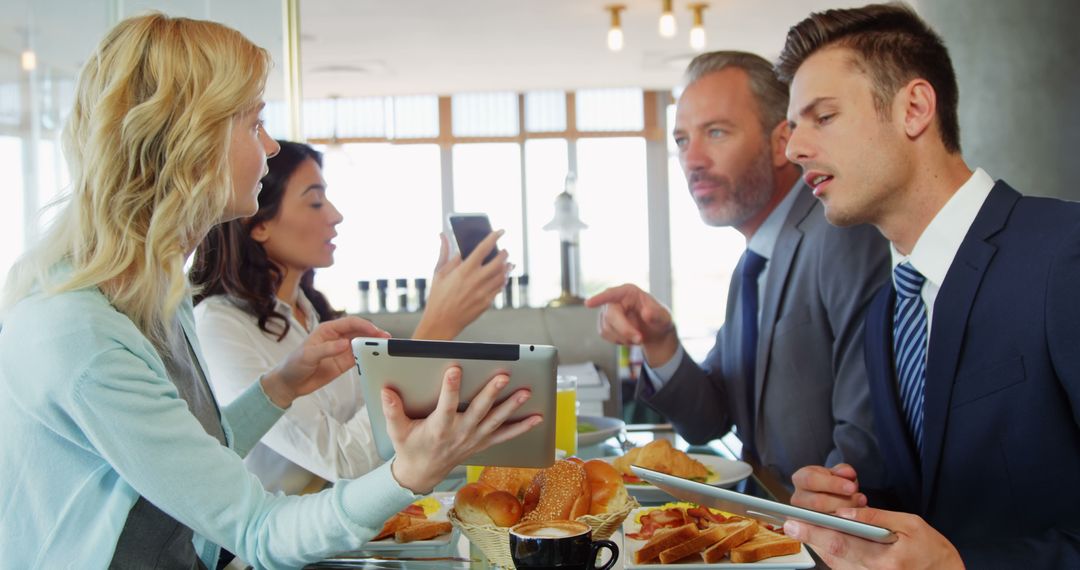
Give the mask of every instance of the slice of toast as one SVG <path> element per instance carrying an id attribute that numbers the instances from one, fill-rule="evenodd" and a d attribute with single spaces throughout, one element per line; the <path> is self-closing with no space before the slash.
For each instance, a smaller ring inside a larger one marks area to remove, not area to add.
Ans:
<path id="1" fill-rule="evenodd" d="M 749 563 L 777 556 L 796 554 L 800 552 L 801 546 L 800 542 L 764 528 L 759 528 L 758 532 L 748 541 L 732 549 L 729 555 L 732 562 L 739 563 Z"/>
<path id="2" fill-rule="evenodd" d="M 411 525 L 415 519 L 407 515 L 400 513 L 396 513 L 385 522 L 379 533 L 370 540 L 373 541 L 381 540 L 394 535 L 397 531 L 405 528 Z"/>
<path id="3" fill-rule="evenodd" d="M 634 554 L 634 564 L 640 564 L 646 563 L 656 558 L 661 552 L 692 538 L 698 535 L 698 531 L 694 523 L 689 523 L 674 529 L 658 531 L 657 534 L 638 550 Z"/>
<path id="4" fill-rule="evenodd" d="M 451 532 L 452 526 L 450 522 L 442 521 L 438 522 L 430 521 L 416 521 L 411 525 L 395 532 L 395 542 L 402 543 L 430 539 L 443 534 Z"/>
<path id="5" fill-rule="evenodd" d="M 759 526 L 756 521 L 739 517 L 730 519 L 722 523 L 718 523 L 720 528 L 725 528 L 725 537 L 702 552 L 702 557 L 705 563 L 710 564 L 718 562 L 727 555 L 730 550 L 748 541 L 758 532 Z"/>
<path id="6" fill-rule="evenodd" d="M 660 552 L 659 559 L 662 564 L 670 564 L 694 554 L 696 554 L 711 546 L 726 536 L 723 528 L 716 526 L 700 532 L 698 535 L 683 542 Z"/>

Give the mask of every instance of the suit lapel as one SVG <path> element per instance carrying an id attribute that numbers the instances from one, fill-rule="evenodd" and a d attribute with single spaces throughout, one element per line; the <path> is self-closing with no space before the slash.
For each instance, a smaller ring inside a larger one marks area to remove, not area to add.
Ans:
<path id="1" fill-rule="evenodd" d="M 914 510 L 920 499 L 918 461 L 914 445 L 901 410 L 893 359 L 892 316 L 895 299 L 895 292 L 891 283 L 883 286 L 875 296 L 868 311 L 864 336 L 864 348 L 871 403 L 880 447 L 888 468 L 889 477 L 901 503 L 899 507 L 905 510 Z"/>
<path id="2" fill-rule="evenodd" d="M 932 497 L 938 471 L 950 406 L 951 396 L 968 321 L 979 287 L 996 249 L 987 239 L 1003 228 L 1020 194 L 998 181 L 981 208 L 951 264 L 935 301 L 927 360 L 924 407 L 922 475 L 922 512 L 926 513 Z"/>
<path id="3" fill-rule="evenodd" d="M 778 236 L 772 255 L 768 262 L 766 284 L 761 306 L 762 310 L 756 359 L 754 386 L 754 418 L 757 425 L 763 425 L 762 417 L 760 413 L 762 406 L 761 402 L 773 338 L 773 334 L 783 293 L 786 287 L 793 260 L 804 235 L 797 225 L 813 210 L 817 200 L 808 192 L 804 192 L 804 185 L 800 182 L 790 191 L 798 193 Z"/>

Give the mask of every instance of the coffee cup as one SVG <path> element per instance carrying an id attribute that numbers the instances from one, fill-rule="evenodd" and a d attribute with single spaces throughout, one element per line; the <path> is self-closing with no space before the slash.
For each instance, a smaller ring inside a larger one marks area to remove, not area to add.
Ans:
<path id="1" fill-rule="evenodd" d="M 610 540 L 593 541 L 591 537 L 592 532 L 590 526 L 577 521 L 542 521 L 520 523 L 510 529 L 509 536 L 511 557 L 517 569 L 608 570 L 615 564 L 619 555 L 619 548 Z M 596 562 L 599 551 L 607 548 L 611 554 L 610 558 L 603 566 L 597 567 Z"/>

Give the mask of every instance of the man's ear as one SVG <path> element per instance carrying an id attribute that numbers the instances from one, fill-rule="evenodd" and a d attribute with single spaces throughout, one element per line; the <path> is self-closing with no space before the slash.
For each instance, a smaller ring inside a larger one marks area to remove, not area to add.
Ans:
<path id="1" fill-rule="evenodd" d="M 912 80 L 897 93 L 895 110 L 899 117 L 905 133 L 911 139 L 915 139 L 921 136 L 934 122 L 936 115 L 936 93 L 929 82 L 921 78 L 917 78 Z"/>
<path id="2" fill-rule="evenodd" d="M 770 148 L 773 168 L 780 168 L 785 166 L 790 163 L 786 155 L 786 149 L 791 133 L 790 125 L 787 120 L 781 120 L 773 129 L 770 135 Z"/>
<path id="3" fill-rule="evenodd" d="M 260 222 L 251 228 L 250 233 L 251 238 L 260 243 L 264 243 L 270 238 L 270 229 L 265 222 Z"/>

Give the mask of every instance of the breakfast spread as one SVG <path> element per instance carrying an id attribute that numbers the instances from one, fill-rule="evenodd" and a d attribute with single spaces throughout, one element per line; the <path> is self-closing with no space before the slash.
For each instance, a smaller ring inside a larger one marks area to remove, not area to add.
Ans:
<path id="1" fill-rule="evenodd" d="M 673 563 L 698 555 L 706 564 L 716 563 L 727 557 L 732 563 L 749 563 L 773 557 L 798 553 L 802 550 L 799 542 L 771 529 L 765 524 L 752 519 L 686 503 L 678 503 L 645 511 L 636 516 L 641 528 L 636 532 L 627 533 L 626 538 L 644 542 L 632 555 L 634 564 Z"/>
<path id="2" fill-rule="evenodd" d="M 483 470 L 478 481 L 464 486 L 457 492 L 454 504 L 455 515 L 463 522 L 474 525 L 512 526 L 520 521 L 572 520 L 585 515 L 600 515 L 623 508 L 629 500 L 620 475 L 610 464 L 600 460 L 581 461 L 577 457 L 556 462 L 552 467 L 543 470 L 518 468 L 488 467 Z"/>

